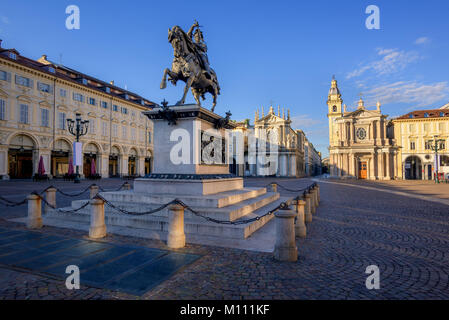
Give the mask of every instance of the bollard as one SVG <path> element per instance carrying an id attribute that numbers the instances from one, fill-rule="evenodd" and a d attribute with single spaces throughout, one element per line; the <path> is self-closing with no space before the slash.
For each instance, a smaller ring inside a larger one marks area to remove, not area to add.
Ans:
<path id="1" fill-rule="evenodd" d="M 42 224 L 41 205 L 41 197 L 35 194 L 31 194 L 27 197 L 28 203 L 28 211 L 27 228 L 32 229 L 38 229 L 42 228 L 43 222 Z"/>
<path id="2" fill-rule="evenodd" d="M 311 205 L 311 196 L 309 193 L 305 193 L 304 196 L 304 201 L 306 202 L 305 207 L 305 221 L 306 223 L 310 223 L 312 222 Z"/>
<path id="3" fill-rule="evenodd" d="M 53 208 L 49 206 L 50 205 L 45 204 L 44 209 L 45 214 L 49 213 L 52 210 L 57 207 L 56 206 L 56 191 L 57 191 L 54 187 L 50 187 L 45 190 L 45 196 L 46 202 L 47 202 L 55 208 Z"/>
<path id="4" fill-rule="evenodd" d="M 271 188 L 272 192 L 277 192 L 277 184 L 275 183 L 271 183 Z"/>
<path id="5" fill-rule="evenodd" d="M 185 247 L 185 243 L 184 220 L 184 207 L 179 204 L 172 204 L 167 208 L 169 209 L 168 216 L 169 223 L 168 225 L 168 229 L 167 246 L 174 249 L 179 248 Z"/>
<path id="6" fill-rule="evenodd" d="M 309 190 L 309 193 L 311 197 L 310 200 L 310 210 L 312 214 L 315 214 L 316 210 L 315 201 L 315 192 L 313 188 Z"/>
<path id="7" fill-rule="evenodd" d="M 131 185 L 127 182 L 125 182 L 123 186 L 123 189 L 126 190 L 131 190 Z"/>
<path id="8" fill-rule="evenodd" d="M 318 184 L 316 185 L 317 191 L 318 205 L 320 201 L 320 188 Z"/>
<path id="9" fill-rule="evenodd" d="M 318 189 L 316 185 L 315 185 L 313 189 L 314 193 L 314 197 L 315 211 L 317 210 L 319 204 L 318 199 Z"/>
<path id="10" fill-rule="evenodd" d="M 89 237 L 95 239 L 102 238 L 106 236 L 106 230 L 104 210 L 104 201 L 97 198 L 90 200 L 91 211 L 90 224 L 89 233 Z"/>
<path id="11" fill-rule="evenodd" d="M 295 234 L 294 219 L 297 214 L 293 210 L 287 209 L 281 209 L 275 213 L 276 225 L 276 240 L 274 252 L 274 259 L 281 261 L 289 261 L 293 262 L 298 260 L 298 252 L 295 241 Z"/>
<path id="12" fill-rule="evenodd" d="M 306 237 L 305 213 L 305 206 L 306 202 L 303 200 L 297 200 L 295 201 L 297 216 L 295 224 L 295 233 L 296 237 L 302 237 L 302 238 Z"/>
<path id="13" fill-rule="evenodd" d="M 90 199 L 94 199 L 99 192 L 99 187 L 96 185 L 94 184 L 90 186 Z"/>

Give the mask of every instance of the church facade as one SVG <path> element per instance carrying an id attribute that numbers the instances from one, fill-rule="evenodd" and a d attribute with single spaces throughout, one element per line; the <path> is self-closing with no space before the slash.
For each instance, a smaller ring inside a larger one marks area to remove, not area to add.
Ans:
<path id="1" fill-rule="evenodd" d="M 388 116 L 382 114 L 379 101 L 375 110 L 370 110 L 366 109 L 362 98 L 358 101 L 358 105 L 356 111 L 347 111 L 347 107 L 343 103 L 342 97 L 337 84 L 337 80 L 333 79 L 330 88 L 327 101 L 329 126 L 329 168 L 331 177 L 346 178 L 352 178 L 372 180 L 387 180 L 394 179 L 397 175 L 397 166 L 394 165 L 397 161 L 398 149 L 394 140 L 394 131 L 392 125 L 387 119 Z"/>

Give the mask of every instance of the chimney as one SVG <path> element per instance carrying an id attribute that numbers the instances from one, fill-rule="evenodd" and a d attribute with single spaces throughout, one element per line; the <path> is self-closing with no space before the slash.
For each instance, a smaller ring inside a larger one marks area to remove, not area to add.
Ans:
<path id="1" fill-rule="evenodd" d="M 114 85 L 114 80 L 110 81 L 110 84 L 113 85 Z"/>

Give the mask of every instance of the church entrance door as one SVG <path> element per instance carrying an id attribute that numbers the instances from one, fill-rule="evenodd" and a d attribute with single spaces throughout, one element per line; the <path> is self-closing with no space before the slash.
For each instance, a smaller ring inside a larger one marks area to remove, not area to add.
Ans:
<path id="1" fill-rule="evenodd" d="M 363 161 L 359 163 L 359 179 L 367 179 L 367 162 L 365 161 Z"/>

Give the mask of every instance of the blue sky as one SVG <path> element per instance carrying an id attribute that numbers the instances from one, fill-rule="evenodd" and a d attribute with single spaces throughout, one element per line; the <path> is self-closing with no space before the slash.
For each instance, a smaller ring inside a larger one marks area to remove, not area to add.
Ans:
<path id="1" fill-rule="evenodd" d="M 165 99 L 174 104 L 180 97 L 183 85 L 171 86 L 164 90 L 159 89 L 163 69 L 171 65 L 172 49 L 167 40 L 167 29 L 177 24 L 187 30 L 196 18 L 200 22 L 208 46 L 209 59 L 218 76 L 222 91 L 215 111 L 222 114 L 231 109 L 234 119 L 254 118 L 254 111 L 263 105 L 266 113 L 270 104 L 291 109 L 294 127 L 304 130 L 317 149 L 327 155 L 328 135 L 326 99 L 332 75 L 336 76 L 345 102 L 351 110 L 361 91 L 368 106 L 374 107 L 377 100 L 381 101 L 383 112 L 393 117 L 406 113 L 413 109 L 438 108 L 449 101 L 449 35 L 449 0 L 408 1 L 264 1 L 260 0 L 220 1 L 101 1 L 44 1 L 2 0 L 0 4 L 0 37 L 3 41 L 3 47 L 15 47 L 23 55 L 37 59 L 43 54 L 47 54 L 49 59 L 63 64 L 106 81 L 114 80 L 117 84 L 157 102 Z M 67 30 L 65 8 L 73 3 L 81 9 L 81 30 Z M 380 8 L 380 30 L 369 30 L 365 27 L 366 7 L 373 4 Z M 209 95 L 204 105 L 210 107 L 211 100 Z M 195 101 L 189 92 L 187 102 Z"/>

